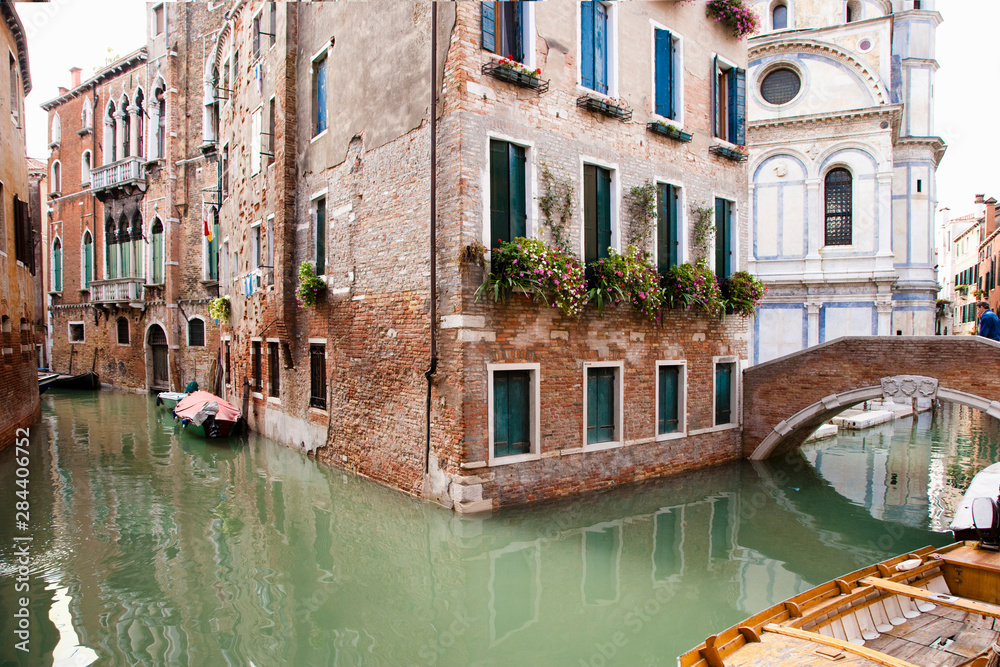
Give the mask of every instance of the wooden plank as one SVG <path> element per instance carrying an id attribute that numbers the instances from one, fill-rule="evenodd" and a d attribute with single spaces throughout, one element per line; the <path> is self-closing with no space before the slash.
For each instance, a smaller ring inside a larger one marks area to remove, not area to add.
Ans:
<path id="1" fill-rule="evenodd" d="M 918 667 L 912 663 L 848 642 L 810 632 L 769 624 L 764 627 L 764 631 L 777 633 L 836 648 L 846 653 L 859 656 L 877 663 L 886 667 Z"/>
<path id="2" fill-rule="evenodd" d="M 998 633 L 992 630 L 976 628 L 966 628 L 964 631 L 957 635 L 953 644 L 947 647 L 948 651 L 968 658 L 972 658 L 978 656 L 991 646 L 998 639 Z"/>
<path id="3" fill-rule="evenodd" d="M 991 616 L 995 618 L 1000 617 L 1000 605 L 991 604 L 961 597 L 938 594 L 926 590 L 887 580 L 873 577 L 868 577 L 861 581 L 866 584 L 882 590 L 888 591 L 912 598 L 920 599 L 965 611 Z"/>

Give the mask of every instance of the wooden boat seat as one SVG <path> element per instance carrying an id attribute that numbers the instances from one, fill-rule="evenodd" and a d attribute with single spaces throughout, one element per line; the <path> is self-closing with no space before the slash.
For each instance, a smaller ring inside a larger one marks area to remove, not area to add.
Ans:
<path id="1" fill-rule="evenodd" d="M 915 598 L 955 608 L 968 612 L 1000 618 L 1000 605 L 977 601 L 957 596 L 943 594 L 888 580 L 872 577 L 867 577 L 861 581 L 866 585 L 872 586 L 878 589 L 891 592 L 911 598 Z"/>

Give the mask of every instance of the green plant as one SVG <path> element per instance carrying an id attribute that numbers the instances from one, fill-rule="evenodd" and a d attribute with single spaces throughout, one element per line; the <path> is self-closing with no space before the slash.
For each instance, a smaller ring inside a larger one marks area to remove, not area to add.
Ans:
<path id="1" fill-rule="evenodd" d="M 672 308 L 681 308 L 702 310 L 713 316 L 722 316 L 725 306 L 719 284 L 714 273 L 702 258 L 694 263 L 685 263 L 671 268 L 663 279 L 665 303 Z"/>
<path id="2" fill-rule="evenodd" d="M 664 301 L 663 291 L 660 285 L 660 278 L 647 253 L 640 252 L 635 246 L 631 245 L 621 255 L 613 248 L 609 248 L 609 256 L 589 264 L 586 271 L 588 290 L 588 299 L 596 304 L 599 312 L 603 312 L 605 303 L 613 303 L 628 302 L 634 310 L 652 321 L 657 319 Z"/>
<path id="3" fill-rule="evenodd" d="M 226 324 L 229 320 L 231 309 L 230 299 L 227 295 L 210 300 L 208 308 L 211 317 Z"/>
<path id="4" fill-rule="evenodd" d="M 533 77 L 540 77 L 541 73 L 540 69 L 531 70 L 515 60 L 514 60 L 512 56 L 501 58 L 499 65 L 504 68 L 510 69 L 525 75 Z"/>
<path id="5" fill-rule="evenodd" d="M 717 22 L 721 22 L 732 30 L 734 38 L 741 39 L 756 32 L 759 26 L 759 19 L 750 8 L 745 5 L 744 0 L 707 0 L 705 12 Z"/>
<path id="6" fill-rule="evenodd" d="M 543 163 L 542 176 L 542 194 L 538 197 L 539 207 L 541 211 L 544 225 L 549 231 L 553 243 L 557 249 L 566 254 L 571 254 L 569 236 L 567 229 L 572 217 L 574 205 L 574 188 L 569 182 L 557 179 L 552 173 L 547 163 Z"/>
<path id="7" fill-rule="evenodd" d="M 736 314 L 742 317 L 752 317 L 766 294 L 767 288 L 761 280 L 748 272 L 740 271 L 734 273 L 727 279 L 723 281 L 721 286 L 723 296 L 728 307 Z"/>
<path id="8" fill-rule="evenodd" d="M 703 201 L 696 204 L 692 204 L 691 211 L 694 220 L 692 230 L 692 243 L 694 252 L 699 260 L 706 260 L 711 250 L 715 232 L 714 221 L 714 210 Z"/>
<path id="9" fill-rule="evenodd" d="M 460 269 L 463 273 L 467 273 L 471 265 L 476 265 L 485 270 L 486 266 L 486 257 L 487 249 L 479 240 L 465 246 L 460 251 L 457 260 Z"/>
<path id="10" fill-rule="evenodd" d="M 575 317 L 579 315 L 586 301 L 586 289 L 583 269 L 579 265 L 575 257 L 538 239 L 520 237 L 493 249 L 491 270 L 476 293 L 476 300 L 487 296 L 498 302 L 507 301 L 514 292 L 522 293 L 561 309 L 566 316 Z"/>
<path id="11" fill-rule="evenodd" d="M 648 181 L 642 185 L 632 187 L 625 199 L 630 221 L 628 232 L 627 244 L 635 246 L 645 252 L 650 248 L 656 223 L 657 211 L 657 195 L 655 183 Z"/>
<path id="12" fill-rule="evenodd" d="M 314 273 L 314 265 L 310 262 L 304 262 L 300 265 L 299 272 L 300 283 L 296 293 L 296 297 L 299 302 L 300 306 L 310 307 L 316 305 L 320 294 L 326 289 L 326 283 Z"/>

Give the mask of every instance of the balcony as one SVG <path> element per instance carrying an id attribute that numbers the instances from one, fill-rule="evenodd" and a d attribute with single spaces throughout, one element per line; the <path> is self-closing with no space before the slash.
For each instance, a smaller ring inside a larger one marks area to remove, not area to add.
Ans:
<path id="1" fill-rule="evenodd" d="M 105 165 L 93 168 L 91 174 L 92 190 L 102 201 L 118 193 L 125 194 L 132 194 L 137 191 L 145 191 L 146 187 L 145 178 L 145 168 L 141 157 L 133 156 Z"/>
<path id="2" fill-rule="evenodd" d="M 91 303 L 98 304 L 127 304 L 133 307 L 141 308 L 144 304 L 144 289 L 145 279 L 140 277 L 129 277 L 90 282 Z"/>

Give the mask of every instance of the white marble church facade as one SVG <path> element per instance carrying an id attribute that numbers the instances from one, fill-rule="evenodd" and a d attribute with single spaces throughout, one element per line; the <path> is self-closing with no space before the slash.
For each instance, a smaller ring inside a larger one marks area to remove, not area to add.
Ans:
<path id="1" fill-rule="evenodd" d="M 937 286 L 934 240 L 937 167 L 946 147 L 934 130 L 935 30 L 942 20 L 931 0 L 750 0 L 762 22 L 761 31 L 750 40 L 747 95 L 751 226 L 749 270 L 762 278 L 770 289 L 753 324 L 751 363 L 758 363 L 846 335 L 930 335 L 934 333 Z"/>

